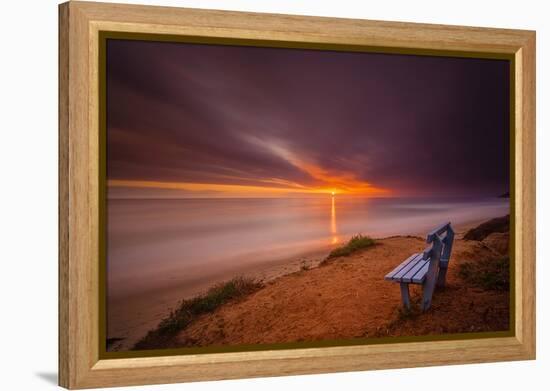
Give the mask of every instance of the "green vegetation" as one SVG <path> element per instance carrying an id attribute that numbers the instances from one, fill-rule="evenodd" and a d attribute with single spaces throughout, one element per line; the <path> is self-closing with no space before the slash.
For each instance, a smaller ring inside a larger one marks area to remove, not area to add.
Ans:
<path id="1" fill-rule="evenodd" d="M 472 240 L 481 241 L 492 233 L 498 232 L 500 233 L 505 232 L 509 232 L 509 215 L 506 216 L 495 218 L 483 223 L 475 228 L 469 230 L 464 236 L 464 240 Z"/>
<path id="2" fill-rule="evenodd" d="M 177 333 L 185 328 L 199 316 L 206 313 L 212 312 L 222 305 L 232 300 L 243 297 L 260 289 L 264 285 L 252 279 L 242 277 L 238 277 L 229 281 L 215 285 L 211 288 L 203 295 L 190 299 L 181 301 L 177 309 L 173 310 L 169 315 L 160 322 L 156 329 L 149 331 L 147 335 L 134 346 L 134 350 L 166 348 L 170 346 L 170 341 Z"/>
<path id="3" fill-rule="evenodd" d="M 335 249 L 331 251 L 326 260 L 337 257 L 347 256 L 359 250 L 367 248 L 372 246 L 376 243 L 372 238 L 359 234 L 354 236 L 343 246 Z"/>
<path id="4" fill-rule="evenodd" d="M 470 262 L 459 265 L 459 276 L 465 281 L 475 286 L 488 290 L 508 290 L 510 285 L 509 279 L 510 265 L 508 257 L 482 262 Z"/>

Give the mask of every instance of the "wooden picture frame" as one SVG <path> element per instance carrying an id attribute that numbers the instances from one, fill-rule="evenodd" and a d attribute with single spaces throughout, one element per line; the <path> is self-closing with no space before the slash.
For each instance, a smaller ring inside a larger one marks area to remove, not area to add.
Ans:
<path id="1" fill-rule="evenodd" d="M 535 32 L 531 31 L 281 15 L 82 2 L 70 2 L 59 5 L 59 326 L 59 384 L 67 389 L 181 382 L 190 381 L 333 372 L 530 359 L 535 359 Z M 340 45 L 351 49 L 398 53 L 438 54 L 480 57 L 500 55 L 511 60 L 514 67 L 512 97 L 513 103 L 512 128 L 514 152 L 511 164 L 513 172 L 513 255 L 515 259 L 513 273 L 515 289 L 511 291 L 515 324 L 511 334 L 503 337 L 361 345 L 148 357 L 103 358 L 99 348 L 101 313 L 99 304 L 100 290 L 100 205 L 102 201 L 99 195 L 102 146 L 99 134 L 100 124 L 99 74 L 100 34 L 105 31 L 121 33 L 156 34 L 175 36 L 190 36 L 213 40 L 252 40 L 256 42 L 291 42 L 298 46 Z"/>

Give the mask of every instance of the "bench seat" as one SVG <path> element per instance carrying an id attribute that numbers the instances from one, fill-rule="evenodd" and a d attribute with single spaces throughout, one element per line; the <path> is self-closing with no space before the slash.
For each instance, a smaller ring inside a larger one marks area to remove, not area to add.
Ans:
<path id="1" fill-rule="evenodd" d="M 389 281 L 399 283 L 401 292 L 402 301 L 405 308 L 410 309 L 410 299 L 409 284 L 415 284 L 422 285 L 423 288 L 421 309 L 424 311 L 430 307 L 435 286 L 441 287 L 445 286 L 446 275 L 453 245 L 454 233 L 450 221 L 437 227 L 428 234 L 426 241 L 429 245 L 423 252 L 413 254 L 390 272 L 383 277 Z"/>
<path id="2" fill-rule="evenodd" d="M 424 258 L 422 252 L 414 254 L 401 264 L 385 276 L 385 279 L 389 281 L 418 284 L 423 284 L 429 267 L 430 258 Z"/>

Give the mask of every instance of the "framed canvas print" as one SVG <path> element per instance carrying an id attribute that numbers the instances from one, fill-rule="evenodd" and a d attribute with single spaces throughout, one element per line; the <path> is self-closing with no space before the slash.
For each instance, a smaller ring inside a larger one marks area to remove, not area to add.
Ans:
<path id="1" fill-rule="evenodd" d="M 79 2 L 60 4 L 60 385 L 69 388 L 80 388 L 528 359 L 535 358 L 535 32 L 527 31 Z"/>

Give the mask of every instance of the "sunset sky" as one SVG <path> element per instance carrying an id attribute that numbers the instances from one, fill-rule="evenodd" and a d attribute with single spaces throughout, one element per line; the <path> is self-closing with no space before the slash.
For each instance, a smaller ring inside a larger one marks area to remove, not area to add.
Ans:
<path id="1" fill-rule="evenodd" d="M 110 197 L 294 197 L 335 194 L 375 197 L 436 196 L 496 196 L 509 190 L 509 65 L 507 61 L 361 53 L 109 40 L 107 50 L 107 175 Z"/>

